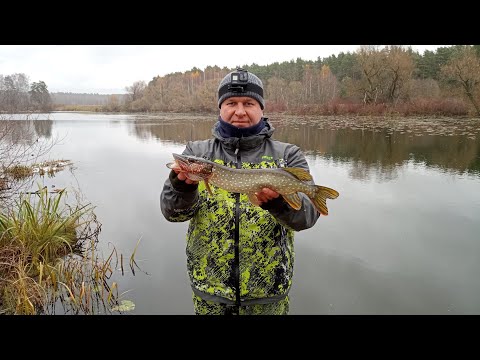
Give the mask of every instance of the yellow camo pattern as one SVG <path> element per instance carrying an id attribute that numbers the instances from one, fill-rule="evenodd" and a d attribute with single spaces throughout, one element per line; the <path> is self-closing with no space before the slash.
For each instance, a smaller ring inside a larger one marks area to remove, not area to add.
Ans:
<path id="1" fill-rule="evenodd" d="M 190 222 L 187 234 L 187 270 L 193 286 L 200 291 L 235 301 L 234 257 L 235 203 L 235 194 L 211 185 L 214 197 L 206 191 L 205 185 L 202 181 L 199 185 L 199 201 L 193 210 L 194 214 Z M 292 282 L 294 260 L 293 231 L 284 227 L 267 211 L 250 203 L 246 194 L 240 194 L 240 239 L 239 243 L 240 263 L 240 294 L 242 300 L 264 298 L 284 294 L 288 291 Z M 275 168 L 279 166 L 272 160 L 254 164 L 242 163 L 242 168 Z M 224 164 L 220 159 L 214 162 L 234 168 L 234 164 Z"/>

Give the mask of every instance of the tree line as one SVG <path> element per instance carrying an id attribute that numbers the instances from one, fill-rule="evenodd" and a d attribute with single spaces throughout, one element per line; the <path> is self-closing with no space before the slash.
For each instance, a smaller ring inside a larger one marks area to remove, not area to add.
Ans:
<path id="1" fill-rule="evenodd" d="M 258 75 L 264 83 L 267 109 L 272 112 L 283 112 L 297 114 L 320 114 L 394 112 L 406 115 L 421 114 L 480 115 L 479 103 L 480 65 L 480 45 L 458 45 L 438 48 L 434 51 L 426 51 L 422 55 L 408 47 L 395 45 L 385 46 L 367 45 L 361 46 L 354 52 L 343 53 L 314 61 L 296 60 L 262 66 L 255 64 L 240 66 Z M 209 66 L 203 70 L 195 68 L 189 71 L 154 77 L 148 84 L 139 80 L 126 88 L 129 95 L 122 111 L 163 112 L 211 112 L 217 110 L 217 89 L 219 81 L 232 69 Z"/>
<path id="2" fill-rule="evenodd" d="M 17 73 L 5 76 L 0 73 L 0 112 L 13 113 L 21 111 L 40 111 L 47 112 L 52 110 L 52 101 L 46 83 L 43 81 L 34 82 L 30 84 L 28 76 L 22 73 Z"/>
<path id="3" fill-rule="evenodd" d="M 458 45 L 438 48 L 434 51 L 425 51 L 422 55 L 408 47 L 397 45 L 380 46 L 376 45 L 363 45 L 354 52 L 342 53 L 313 61 L 299 59 L 262 66 L 254 63 L 239 66 L 256 74 L 264 82 L 266 105 L 269 112 L 328 115 L 343 114 L 383 114 L 390 113 L 406 115 L 480 115 L 480 45 Z M 233 69 L 214 65 L 201 70 L 195 67 L 189 71 L 172 73 L 162 76 L 154 76 L 150 82 L 138 81 L 124 88 L 128 94 L 115 94 L 111 95 L 56 93 L 51 97 L 43 80 L 29 86 L 28 79 L 24 74 L 0 75 L 0 112 L 15 109 L 33 109 L 37 110 L 60 109 L 62 105 L 96 105 L 95 111 L 142 112 L 197 112 L 212 113 L 217 111 L 217 88 L 221 79 Z"/>
<path id="4" fill-rule="evenodd" d="M 52 101 L 53 105 L 97 105 L 104 106 L 112 102 L 112 94 L 83 93 L 60 92 L 51 93 Z M 124 103 L 125 99 L 128 95 L 124 94 L 115 94 L 118 98 L 120 103 Z"/>

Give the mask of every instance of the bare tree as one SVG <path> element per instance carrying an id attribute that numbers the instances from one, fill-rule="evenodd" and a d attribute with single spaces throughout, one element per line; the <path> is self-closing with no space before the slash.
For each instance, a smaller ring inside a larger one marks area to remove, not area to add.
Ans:
<path id="1" fill-rule="evenodd" d="M 29 103 L 29 97 L 28 93 L 29 89 L 29 79 L 24 73 L 16 73 L 9 75 L 0 77 L 0 110 L 10 113 L 14 113 L 20 110 L 27 110 Z"/>
<path id="2" fill-rule="evenodd" d="M 397 101 L 404 93 L 408 88 L 408 83 L 411 79 L 414 68 L 413 58 L 411 50 L 397 45 L 386 46 L 384 50 L 386 52 L 385 63 L 386 68 L 384 77 L 385 79 L 386 99 L 391 102 Z"/>
<path id="3" fill-rule="evenodd" d="M 320 103 L 323 104 L 328 102 L 337 97 L 339 92 L 339 88 L 337 78 L 333 74 L 330 69 L 329 65 L 323 65 L 318 75 L 318 81 L 317 79 L 318 87 L 318 98 Z"/>
<path id="4" fill-rule="evenodd" d="M 273 76 L 266 82 L 266 91 L 268 91 L 268 100 L 273 103 L 278 104 L 284 104 L 286 100 L 285 96 L 287 85 L 286 80 Z"/>
<path id="5" fill-rule="evenodd" d="M 146 87 L 147 87 L 146 83 L 143 81 L 136 81 L 130 86 L 125 87 L 125 89 L 129 94 L 130 98 L 129 100 L 133 102 L 134 101 L 139 99 L 142 97 Z"/>
<path id="6" fill-rule="evenodd" d="M 120 102 L 118 96 L 113 94 L 109 96 L 107 104 L 105 106 L 105 110 L 113 112 L 120 111 L 120 106 L 121 108 Z"/>
<path id="7" fill-rule="evenodd" d="M 386 68 L 386 61 L 385 52 L 380 50 L 378 45 L 362 45 L 357 51 L 355 55 L 362 75 L 362 78 L 357 86 L 363 91 L 363 101 L 367 104 L 376 103 L 380 94 L 382 93 L 382 76 Z"/>
<path id="8" fill-rule="evenodd" d="M 31 183 L 32 179 L 28 172 L 29 166 L 37 162 L 39 158 L 49 152 L 56 142 L 56 140 L 49 139 L 49 140 L 40 139 L 37 133 L 34 122 L 30 114 L 25 114 L 22 120 L 14 120 L 12 115 L 1 114 L 0 117 L 0 210 L 5 208 L 10 205 L 16 194 Z"/>
<path id="9" fill-rule="evenodd" d="M 441 72 L 445 79 L 460 85 L 465 95 L 474 106 L 477 116 L 480 116 L 480 107 L 478 103 L 478 96 L 480 84 L 480 60 L 472 46 L 465 46 L 448 61 L 446 65 L 441 68 Z"/>
<path id="10" fill-rule="evenodd" d="M 438 82 L 433 79 L 429 78 L 427 79 L 412 79 L 409 83 L 409 87 L 408 91 L 410 99 L 423 98 L 440 98 L 441 91 Z"/>

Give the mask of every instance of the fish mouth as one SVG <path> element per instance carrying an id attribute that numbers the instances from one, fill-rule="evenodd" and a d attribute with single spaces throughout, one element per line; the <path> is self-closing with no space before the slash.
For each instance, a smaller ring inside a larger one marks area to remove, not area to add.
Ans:
<path id="1" fill-rule="evenodd" d="M 213 164 L 212 162 L 206 159 L 195 156 L 172 153 L 174 159 L 180 162 L 188 164 L 195 163 L 206 163 Z"/>

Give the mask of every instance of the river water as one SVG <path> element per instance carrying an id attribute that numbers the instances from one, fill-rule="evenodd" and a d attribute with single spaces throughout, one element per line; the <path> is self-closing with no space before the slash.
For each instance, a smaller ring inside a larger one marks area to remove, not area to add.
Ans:
<path id="1" fill-rule="evenodd" d="M 274 138 L 296 144 L 303 149 L 316 183 L 336 189 L 341 194 L 338 199 L 328 201 L 329 216 L 320 218 L 313 228 L 295 234 L 295 268 L 291 298 L 290 314 L 480 314 L 480 121 L 472 119 L 441 119 L 298 117 L 278 115 L 270 118 L 276 129 Z M 141 238 L 134 258 L 142 270 L 132 273 L 125 264 L 125 275 L 114 274 L 123 298 L 133 301 L 136 307 L 130 314 L 193 314 L 191 292 L 186 271 L 185 238 L 188 223 L 168 223 L 160 213 L 159 196 L 169 171 L 164 164 L 172 160 L 171 152 L 181 152 L 188 140 L 209 138 L 216 116 L 174 114 L 153 116 L 83 113 L 54 113 L 34 121 L 34 135 L 44 141 L 56 141 L 45 159 L 70 159 L 75 166 L 52 177 L 41 177 L 37 180 L 50 187 L 80 189 L 84 200 L 95 206 L 95 212 L 102 225 L 99 239 L 102 250 L 107 256 L 113 247 L 127 259 Z M 26 126 L 26 121 L 18 121 L 18 126 Z"/>

